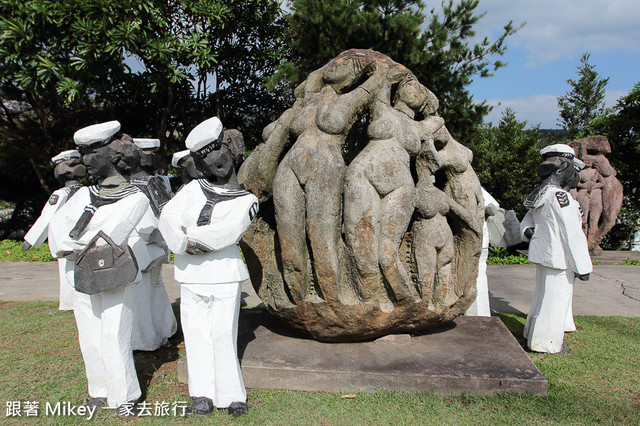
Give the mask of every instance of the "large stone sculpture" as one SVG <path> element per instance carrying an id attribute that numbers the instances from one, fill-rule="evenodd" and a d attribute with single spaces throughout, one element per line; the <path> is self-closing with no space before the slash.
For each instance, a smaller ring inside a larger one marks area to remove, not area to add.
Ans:
<path id="1" fill-rule="evenodd" d="M 585 163 L 585 167 L 580 173 L 580 181 L 576 189 L 570 192 L 579 203 L 583 211 L 582 226 L 588 241 L 590 252 L 601 251 L 599 244 L 604 237 L 615 224 L 617 216 L 621 210 L 623 198 L 623 187 L 616 177 L 617 173 L 605 156 L 611 153 L 611 145 L 605 136 L 598 135 L 588 137 L 574 141 L 569 144 L 574 150 L 577 157 Z"/>
<path id="2" fill-rule="evenodd" d="M 264 141 L 245 162 L 238 174 L 239 182 L 261 199 L 261 212 L 244 237 L 241 244 L 254 287 L 270 312 L 304 335 L 323 341 L 353 341 L 392 333 L 418 331 L 441 324 L 463 313 L 475 298 L 475 281 L 481 245 L 483 206 L 480 184 L 470 165 L 473 153 L 450 136 L 441 117 L 435 115 L 439 100 L 404 67 L 376 51 L 355 49 L 344 52 L 310 76 L 295 90 L 296 103 L 262 131 Z"/>

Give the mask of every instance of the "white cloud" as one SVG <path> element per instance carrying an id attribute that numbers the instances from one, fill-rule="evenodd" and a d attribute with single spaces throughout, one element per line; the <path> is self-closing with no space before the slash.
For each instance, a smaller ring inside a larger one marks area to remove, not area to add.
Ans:
<path id="1" fill-rule="evenodd" d="M 492 122 L 494 126 L 498 124 L 504 110 L 509 107 L 516 112 L 516 118 L 520 121 L 527 121 L 527 128 L 541 123 L 541 128 L 558 128 L 557 121 L 559 117 L 559 112 L 557 104 L 557 97 L 553 95 L 534 95 L 524 97 L 493 99 L 488 99 L 487 103 L 495 108 L 485 118 L 486 123 Z"/>
<path id="2" fill-rule="evenodd" d="M 487 103 L 495 108 L 484 118 L 485 124 L 490 122 L 497 126 L 504 110 L 509 107 L 515 111 L 518 121 L 527 121 L 527 128 L 539 124 L 542 129 L 560 128 L 558 121 L 560 117 L 557 102 L 557 96 L 553 95 L 533 95 L 524 97 L 487 99 Z M 605 94 L 605 106 L 610 107 L 614 106 L 619 98 L 628 93 L 624 91 L 607 91 Z"/>
<path id="3" fill-rule="evenodd" d="M 476 11 L 488 13 L 474 27 L 479 37 L 498 34 L 500 29 L 512 19 L 515 25 L 526 22 L 524 27 L 507 41 L 510 46 L 518 46 L 527 49 L 529 65 L 537 65 L 552 62 L 562 57 L 573 57 L 585 51 L 593 52 L 612 49 L 628 50 L 640 52 L 640 1 L 636 0 L 481 0 Z"/>

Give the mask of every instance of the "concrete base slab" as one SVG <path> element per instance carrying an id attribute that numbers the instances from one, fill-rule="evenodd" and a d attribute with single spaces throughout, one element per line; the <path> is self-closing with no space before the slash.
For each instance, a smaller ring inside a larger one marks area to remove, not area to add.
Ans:
<path id="1" fill-rule="evenodd" d="M 309 391 L 344 392 L 372 392 L 378 389 L 409 391 L 434 391 L 441 394 L 515 392 L 547 393 L 547 381 L 507 329 L 497 317 L 460 317 L 450 324 L 424 334 L 403 338 L 354 343 L 323 343 L 296 337 L 265 312 L 258 310 L 243 310 L 240 317 L 239 332 L 239 352 L 245 385 L 249 388 L 282 389 Z"/>

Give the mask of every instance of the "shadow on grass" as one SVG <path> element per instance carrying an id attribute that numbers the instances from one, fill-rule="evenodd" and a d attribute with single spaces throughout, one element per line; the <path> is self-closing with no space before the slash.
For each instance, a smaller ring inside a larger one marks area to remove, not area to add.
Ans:
<path id="1" fill-rule="evenodd" d="M 518 314 L 512 313 L 494 313 L 493 315 L 501 319 L 503 323 L 507 328 L 511 334 L 515 337 L 519 344 L 524 347 L 526 343 L 526 340 L 523 336 L 524 325 L 526 320 L 526 315 L 522 313 Z"/>

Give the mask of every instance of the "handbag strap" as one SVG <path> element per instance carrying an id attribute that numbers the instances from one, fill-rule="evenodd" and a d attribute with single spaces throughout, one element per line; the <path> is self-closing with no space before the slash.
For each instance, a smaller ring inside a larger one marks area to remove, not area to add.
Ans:
<path id="1" fill-rule="evenodd" d="M 113 241 L 104 231 L 100 230 L 90 241 L 87 245 L 78 255 L 76 259 L 76 263 L 80 262 L 87 252 L 93 248 L 99 239 L 103 239 L 107 244 L 111 246 L 115 253 L 118 258 L 125 251 Z"/>

